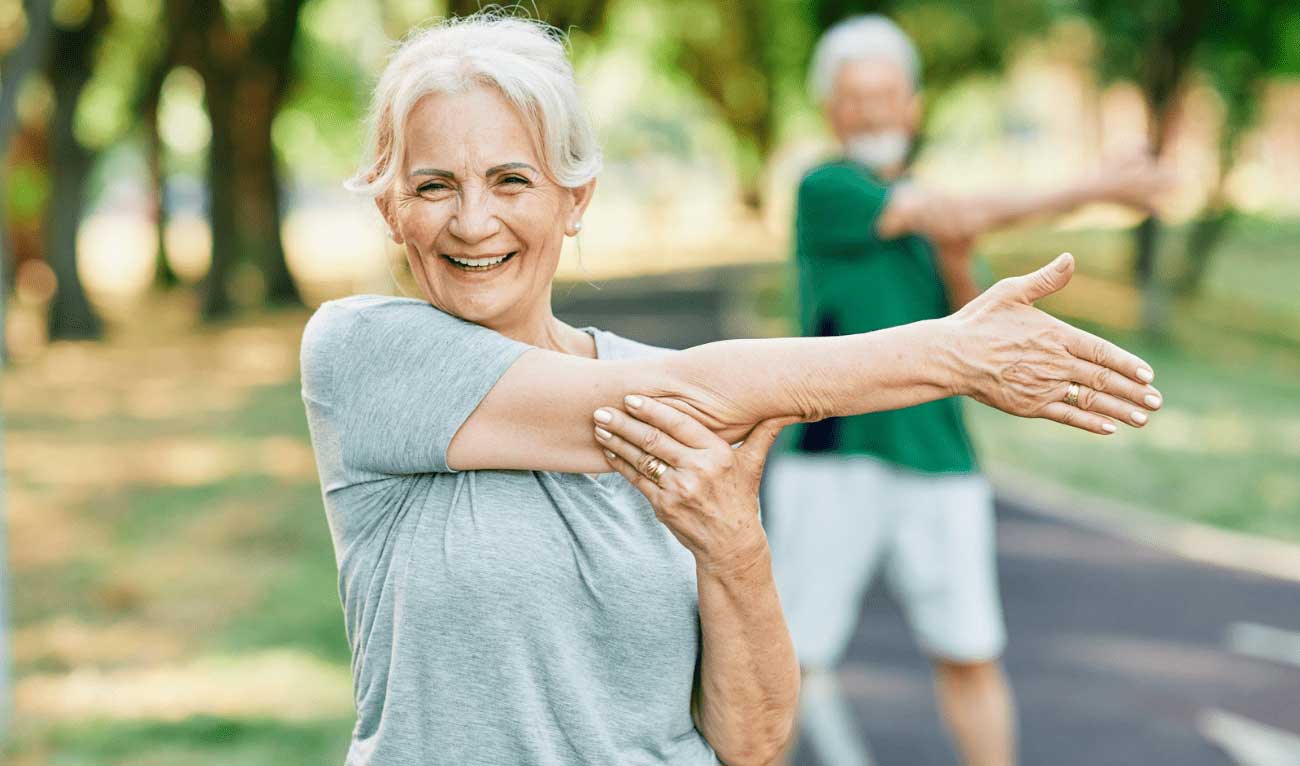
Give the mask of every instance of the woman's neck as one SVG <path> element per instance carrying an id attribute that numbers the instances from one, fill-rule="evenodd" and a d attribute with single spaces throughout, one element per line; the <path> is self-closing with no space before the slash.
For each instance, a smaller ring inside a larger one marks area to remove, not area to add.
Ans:
<path id="1" fill-rule="evenodd" d="M 597 356 L 594 338 L 590 335 L 569 325 L 554 317 L 548 304 L 533 315 L 513 324 L 491 328 L 505 336 L 536 347 L 573 355 L 593 358 Z"/>

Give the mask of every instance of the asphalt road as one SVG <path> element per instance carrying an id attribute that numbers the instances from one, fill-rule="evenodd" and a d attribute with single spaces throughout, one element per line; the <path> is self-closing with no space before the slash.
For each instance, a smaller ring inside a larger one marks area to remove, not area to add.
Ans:
<path id="1" fill-rule="evenodd" d="M 1200 564 L 1002 503 L 999 507 L 999 573 L 1010 639 L 1005 661 L 1019 706 L 1021 763 L 1030 766 L 1300 766 L 1300 584 Z M 924 766 L 957 762 L 941 728 L 926 661 L 914 650 L 901 615 L 878 589 L 866 595 L 860 626 L 838 678 L 845 697 L 878 766 Z M 556 287 L 556 314 L 578 326 L 592 324 L 652 344 L 681 348 L 732 335 L 756 334 L 748 323 L 754 269 L 726 269 L 709 272 Z M 1232 647 L 1243 627 L 1272 636 L 1265 660 Z M 795 766 L 844 766 L 819 760 L 805 736 L 795 754 Z"/>
<path id="2" fill-rule="evenodd" d="M 1229 766 L 1239 762 L 1208 740 L 1198 723 L 1215 710 L 1287 732 L 1300 733 L 1300 666 L 1247 656 L 1228 647 L 1233 624 L 1259 624 L 1300 632 L 1300 585 L 1195 563 L 1001 503 L 998 523 L 999 573 L 1010 639 L 1005 661 L 1020 709 L 1022 763 L 1058 766 L 1113 766 L 1126 765 Z M 876 761 L 882 766 L 952 764 L 957 760 L 940 727 L 927 662 L 913 648 L 901 615 L 879 588 L 864 600 L 862 619 L 840 675 L 841 686 Z M 820 760 L 805 736 L 793 762 L 799 766 L 837 766 Z"/>

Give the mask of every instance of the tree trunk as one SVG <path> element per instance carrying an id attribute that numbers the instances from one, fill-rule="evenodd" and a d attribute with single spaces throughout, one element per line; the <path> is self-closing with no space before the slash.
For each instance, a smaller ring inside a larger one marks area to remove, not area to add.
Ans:
<path id="1" fill-rule="evenodd" d="M 1186 251 L 1186 262 L 1177 286 L 1178 295 L 1189 297 L 1199 294 L 1214 253 L 1225 234 L 1230 230 L 1237 217 L 1237 211 L 1227 202 L 1214 206 L 1200 217 L 1194 224 L 1189 235 Z"/>
<path id="2" fill-rule="evenodd" d="M 145 147 L 152 198 L 150 202 L 154 219 L 157 253 L 154 281 L 154 287 L 161 291 L 169 291 L 181 282 L 167 259 L 166 228 L 169 219 L 166 204 L 166 176 L 163 164 L 163 147 L 157 125 L 157 100 L 155 96 L 144 108 L 141 115 L 144 131 Z"/>
<path id="3" fill-rule="evenodd" d="M 91 76 L 96 37 L 108 20 L 105 0 L 96 0 L 86 22 L 78 29 L 57 31 L 49 72 L 55 103 L 50 126 L 52 166 L 51 194 L 45 220 L 46 257 L 57 279 L 56 290 L 50 306 L 49 335 L 50 339 L 97 338 L 102 335 L 102 325 L 87 298 L 77 273 L 76 250 L 77 233 L 85 205 L 84 189 L 94 158 L 77 140 L 74 133 L 74 118 L 80 94 Z"/>
<path id="4" fill-rule="evenodd" d="M 1211 9 L 1210 0 L 1184 0 L 1177 4 L 1177 14 L 1152 36 L 1140 78 L 1143 92 L 1151 115 L 1150 134 L 1152 152 L 1158 155 L 1164 146 L 1172 109 Z M 1142 299 L 1141 319 L 1144 329 L 1153 333 L 1163 333 L 1167 322 L 1168 300 L 1165 286 L 1160 278 L 1158 261 L 1159 221 L 1153 216 L 1144 220 L 1135 231 L 1136 250 L 1134 264 L 1135 280 L 1141 291 Z"/>
<path id="5" fill-rule="evenodd" d="M 283 203 L 280 180 L 281 176 L 274 148 L 272 133 L 273 122 L 283 103 L 292 75 L 292 55 L 303 0 L 284 0 L 276 5 L 252 43 L 252 62 L 242 70 L 241 102 L 249 107 L 243 110 L 238 128 L 241 136 L 240 149 L 243 154 L 241 180 L 249 213 L 242 219 L 246 224 L 245 241 L 255 245 L 254 256 L 263 273 L 266 288 L 265 301 L 272 305 L 302 305 L 302 297 L 287 266 L 281 233 Z"/>
<path id="6" fill-rule="evenodd" d="M 261 267 L 265 280 L 267 302 L 274 305 L 297 305 L 303 302 L 287 266 L 281 235 L 281 193 L 271 131 L 276 106 L 270 102 L 265 81 L 249 77 L 245 82 L 238 124 L 231 129 L 238 137 L 238 147 L 240 155 L 239 194 L 241 233 L 249 249 L 248 255 Z"/>
<path id="7" fill-rule="evenodd" d="M 212 127 L 207 164 L 207 182 L 209 193 L 209 223 L 211 231 L 211 264 L 200 284 L 202 318 L 206 320 L 221 319 L 233 313 L 229 281 L 240 254 L 240 237 L 236 199 L 236 148 L 230 125 L 235 118 L 235 103 L 232 83 L 205 79 L 205 99 Z"/>

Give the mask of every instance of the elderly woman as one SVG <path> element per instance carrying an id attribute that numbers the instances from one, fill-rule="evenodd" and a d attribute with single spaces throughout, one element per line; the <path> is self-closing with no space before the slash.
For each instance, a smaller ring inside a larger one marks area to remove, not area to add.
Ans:
<path id="1" fill-rule="evenodd" d="M 1028 276 L 1005 280 L 953 316 L 868 334 L 831 338 L 724 341 L 682 351 L 654 349 L 597 329 L 570 327 L 551 314 L 551 286 L 564 237 L 578 234 L 602 161 L 558 33 L 531 21 L 482 15 L 445 22 L 414 34 L 393 54 L 373 96 L 371 153 L 350 188 L 376 202 L 421 291 L 420 299 L 363 295 L 327 302 L 309 320 L 302 342 L 302 389 L 337 558 L 358 715 L 347 764 L 539 764 L 764 764 L 776 759 L 790 730 L 798 691 L 798 670 L 776 594 L 755 495 L 765 453 L 782 424 L 906 406 L 960 393 L 1021 416 L 1047 418 L 1105 435 L 1137 409 L 1160 405 L 1143 361 L 1033 309 L 1031 302 L 1066 285 L 1074 265 L 1069 255 Z"/>

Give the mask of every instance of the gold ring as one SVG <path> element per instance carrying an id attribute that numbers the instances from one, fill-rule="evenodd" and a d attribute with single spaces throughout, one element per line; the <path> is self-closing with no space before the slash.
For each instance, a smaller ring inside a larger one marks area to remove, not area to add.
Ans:
<path id="1" fill-rule="evenodd" d="M 668 469 L 668 465 L 656 457 L 652 457 L 647 461 L 645 473 L 653 481 L 658 484 L 663 475 Z"/>
<path id="2" fill-rule="evenodd" d="M 1078 407 L 1079 405 L 1079 398 L 1080 388 L 1079 384 L 1071 382 L 1064 398 L 1065 403 L 1071 406 Z"/>

